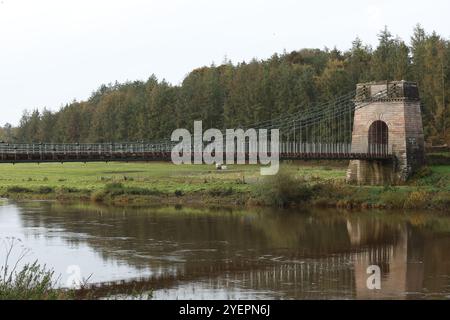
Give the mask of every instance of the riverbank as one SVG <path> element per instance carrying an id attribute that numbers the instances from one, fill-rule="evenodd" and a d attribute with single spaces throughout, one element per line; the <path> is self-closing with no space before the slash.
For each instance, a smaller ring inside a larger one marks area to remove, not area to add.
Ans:
<path id="1" fill-rule="evenodd" d="M 236 207 L 237 206 L 309 206 L 332 207 L 351 209 L 416 209 L 447 210 L 450 205 L 450 165 L 435 165 L 425 168 L 406 185 L 381 187 L 371 186 L 354 186 L 345 184 L 346 162 L 301 162 L 282 165 L 281 173 L 275 177 L 260 177 L 259 166 L 229 166 L 229 170 L 219 172 L 212 166 L 175 166 L 169 163 L 69 163 L 0 165 L 0 196 L 16 200 L 31 200 L 86 201 L 116 205 L 142 206 L 167 204 L 171 205 Z"/>

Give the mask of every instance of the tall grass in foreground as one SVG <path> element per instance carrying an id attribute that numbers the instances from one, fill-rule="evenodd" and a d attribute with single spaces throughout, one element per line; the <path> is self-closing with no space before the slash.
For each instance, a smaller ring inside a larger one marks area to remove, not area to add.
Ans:
<path id="1" fill-rule="evenodd" d="M 53 281 L 54 272 L 45 268 L 47 267 L 39 265 L 37 261 L 31 264 L 27 264 L 19 271 L 8 273 L 0 278 L 0 300 L 45 300 L 68 299 L 68 293 L 53 288 L 55 285 Z M 3 266 L 1 272 L 3 273 L 7 268 Z"/>
<path id="2" fill-rule="evenodd" d="M 9 238 L 5 240 L 6 252 L 4 264 L 0 268 L 0 300 L 45 300 L 66 299 L 71 297 L 69 292 L 56 289 L 56 282 L 54 279 L 54 271 L 47 269 L 45 265 L 41 266 L 37 261 L 25 265 L 19 269 L 19 266 L 29 251 L 22 248 L 15 262 L 11 263 L 12 254 L 14 248 L 20 245 L 20 239 L 13 238 Z"/>
<path id="3" fill-rule="evenodd" d="M 30 252 L 21 245 L 21 240 L 16 238 L 7 238 L 0 243 L 5 245 L 6 251 L 5 258 L 0 268 L 0 300 L 66 300 L 70 299 L 81 300 L 108 299 L 110 300 L 121 299 L 139 300 L 152 298 L 152 291 L 150 287 L 146 285 L 141 285 L 137 288 L 132 285 L 127 286 L 111 284 L 102 284 L 95 286 L 88 285 L 89 278 L 83 279 L 76 289 L 67 289 L 59 288 L 58 284 L 59 278 L 55 278 L 55 273 L 44 265 L 40 265 L 37 261 L 26 264 L 19 268 L 23 260 L 27 255 Z M 20 248 L 18 254 L 12 263 L 14 250 Z"/>

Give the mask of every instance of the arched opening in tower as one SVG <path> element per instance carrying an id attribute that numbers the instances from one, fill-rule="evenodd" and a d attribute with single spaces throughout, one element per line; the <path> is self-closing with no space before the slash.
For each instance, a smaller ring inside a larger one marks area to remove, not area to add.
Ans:
<path id="1" fill-rule="evenodd" d="M 368 142 L 368 152 L 371 154 L 383 154 L 383 155 L 388 153 L 388 127 L 386 123 L 382 121 L 376 121 L 369 127 Z"/>

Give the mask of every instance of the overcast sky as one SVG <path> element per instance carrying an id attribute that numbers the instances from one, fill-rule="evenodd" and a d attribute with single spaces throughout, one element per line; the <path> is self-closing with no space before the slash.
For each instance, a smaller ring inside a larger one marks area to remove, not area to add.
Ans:
<path id="1" fill-rule="evenodd" d="M 247 61 L 254 57 L 261 59 L 269 57 L 276 52 L 291 51 L 306 47 L 311 48 L 337 47 L 343 50 L 348 48 L 357 35 L 372 46 L 377 44 L 376 34 L 387 24 L 392 33 L 408 41 L 416 23 L 421 23 L 428 32 L 434 30 L 446 37 L 450 37 L 450 0 L 421 1 L 417 0 L 376 1 L 352 0 L 341 1 L 247 0 L 156 0 L 152 1 L 130 0 L 0 0 L 0 124 L 8 123 L 17 124 L 24 109 L 47 108 L 56 110 L 62 105 L 75 99 L 80 100 L 88 98 L 92 91 L 104 83 L 131 80 L 146 80 L 153 72 L 160 79 L 164 78 L 174 84 L 178 84 L 188 72 L 194 68 L 214 63 L 219 64 L 226 57 L 234 62 Z"/>

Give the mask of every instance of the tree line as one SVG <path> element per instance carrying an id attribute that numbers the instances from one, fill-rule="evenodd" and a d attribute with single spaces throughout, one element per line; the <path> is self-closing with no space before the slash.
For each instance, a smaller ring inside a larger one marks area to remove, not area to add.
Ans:
<path id="1" fill-rule="evenodd" d="M 426 141 L 435 144 L 450 144 L 450 113 L 447 107 L 450 97 L 450 41 L 435 33 L 428 33 L 419 25 L 415 28 L 409 44 L 394 35 L 386 28 L 378 34 L 379 42 L 375 49 L 356 38 L 350 49 L 344 52 L 334 49 L 305 49 L 288 53 L 276 54 L 265 60 L 255 60 L 234 64 L 230 61 L 224 61 L 220 66 L 213 65 L 196 69 L 189 73 L 180 85 L 173 85 L 152 75 L 148 80 L 103 85 L 86 101 L 73 101 L 55 112 L 45 109 L 41 112 L 36 109 L 24 112 L 19 125 L 15 128 L 8 124 L 1 128 L 0 136 L 3 141 L 28 143 L 37 142 L 76 142 L 149 141 L 168 138 L 176 127 L 192 129 L 193 120 L 203 120 L 204 127 L 229 128 L 249 125 L 275 117 L 281 114 L 301 111 L 354 90 L 357 83 L 387 80 L 406 80 L 418 82 L 423 104 L 422 108 Z"/>

